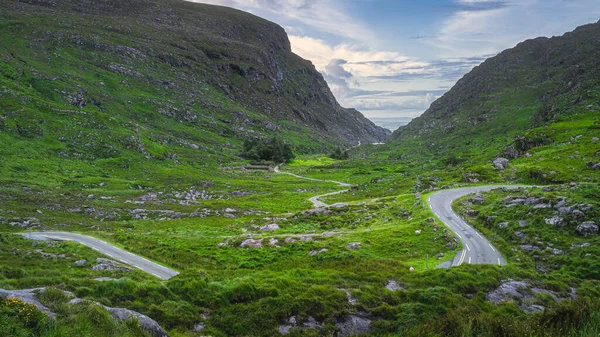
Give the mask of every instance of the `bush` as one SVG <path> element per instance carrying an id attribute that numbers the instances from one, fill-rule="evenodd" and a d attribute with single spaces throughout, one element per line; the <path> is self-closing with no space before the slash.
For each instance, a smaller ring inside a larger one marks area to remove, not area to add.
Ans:
<path id="1" fill-rule="evenodd" d="M 347 150 L 343 150 L 339 147 L 335 149 L 333 153 L 329 155 L 330 158 L 338 160 L 345 160 L 349 159 L 349 155 Z"/>
<path id="2" fill-rule="evenodd" d="M 276 163 L 284 163 L 293 160 L 295 156 L 290 146 L 277 137 L 273 137 L 271 140 L 256 139 L 246 140 L 243 146 L 243 151 L 241 155 L 244 158 L 254 160 L 259 160 L 272 161 Z"/>

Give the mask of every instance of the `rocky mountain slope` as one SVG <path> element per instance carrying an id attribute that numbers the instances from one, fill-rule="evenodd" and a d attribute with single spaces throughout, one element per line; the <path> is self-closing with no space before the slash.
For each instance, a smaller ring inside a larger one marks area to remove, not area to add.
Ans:
<path id="1" fill-rule="evenodd" d="M 491 143 L 495 137 L 499 144 L 511 143 L 513 137 L 529 129 L 547 124 L 572 119 L 577 116 L 598 114 L 598 99 L 600 92 L 600 22 L 580 27 L 560 37 L 534 39 L 526 41 L 487 60 L 467 74 L 448 92 L 434 103 L 423 115 L 395 132 L 391 138 L 396 141 L 424 141 L 429 149 L 439 150 L 471 147 Z"/>
<path id="2" fill-rule="evenodd" d="M 5 136 L 2 142 L 17 143 L 23 139 L 33 143 L 42 138 L 50 137 L 64 143 L 52 152 L 70 156 L 88 156 L 93 153 L 90 158 L 117 158 L 122 151 L 133 150 L 149 158 L 169 157 L 189 147 L 222 153 L 221 145 L 235 153 L 238 139 L 281 135 L 301 151 L 314 151 L 330 146 L 382 141 L 390 132 L 376 126 L 356 110 L 342 108 L 335 99 L 323 78 L 310 62 L 293 54 L 285 31 L 277 25 L 247 13 L 228 8 L 174 0 L 90 1 L 66 0 L 9 0 L 0 2 L 0 34 L 3 42 L 0 48 L 0 130 Z"/>

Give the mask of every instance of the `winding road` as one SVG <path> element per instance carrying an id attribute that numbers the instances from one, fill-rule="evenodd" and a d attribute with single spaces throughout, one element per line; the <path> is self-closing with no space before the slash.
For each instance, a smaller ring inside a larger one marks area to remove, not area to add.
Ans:
<path id="1" fill-rule="evenodd" d="M 494 186 L 481 186 L 444 190 L 431 194 L 427 199 L 427 203 L 434 214 L 447 226 L 456 234 L 463 244 L 463 249 L 457 254 L 452 262 L 452 266 L 459 266 L 464 263 L 469 264 L 496 264 L 502 266 L 506 265 L 506 261 L 500 252 L 480 233 L 452 210 L 452 203 L 457 199 L 466 195 L 501 188 L 513 189 L 526 186 Z M 353 185 L 336 181 L 315 179 L 301 176 L 292 173 L 279 171 L 279 167 L 275 167 L 275 172 L 279 174 L 287 174 L 302 179 L 314 181 L 335 183 L 344 187 L 349 187 Z M 347 192 L 349 190 L 342 190 L 313 197 L 309 199 L 316 208 L 329 207 L 319 198 Z"/>
<path id="2" fill-rule="evenodd" d="M 155 276 L 163 280 L 167 280 L 179 274 L 179 272 L 166 267 L 124 250 L 116 247 L 104 241 L 88 236 L 74 233 L 64 232 L 33 232 L 31 233 L 20 233 L 25 237 L 37 240 L 74 241 L 85 245 L 101 253 L 114 259 L 139 269 Z"/>
<path id="3" fill-rule="evenodd" d="M 506 261 L 494 246 L 488 240 L 453 211 L 452 204 L 456 199 L 469 194 L 500 188 L 507 188 L 512 189 L 526 186 L 479 186 L 439 191 L 430 195 L 426 200 L 433 213 L 459 237 L 463 244 L 463 249 L 458 253 L 452 262 L 452 266 L 459 266 L 464 263 L 471 264 L 492 264 L 505 265 Z M 99 239 L 80 234 L 65 232 L 33 232 L 20 234 L 26 237 L 36 240 L 74 241 L 90 247 L 107 256 L 153 275 L 163 280 L 168 280 L 178 275 L 178 272 L 142 257 L 126 251 Z M 278 174 L 286 174 L 301 179 L 314 181 L 335 183 L 342 187 L 350 187 L 354 185 L 335 181 L 310 178 L 287 172 L 281 172 L 277 166 L 274 171 Z M 346 189 L 313 197 L 309 199 L 316 208 L 325 208 L 330 206 L 320 200 L 320 198 L 350 191 Z"/>
<path id="4" fill-rule="evenodd" d="M 444 190 L 432 194 L 427 198 L 427 202 L 433 213 L 459 237 L 463 244 L 463 249 L 457 254 L 452 263 L 452 266 L 459 266 L 464 263 L 469 264 L 495 264 L 503 266 L 506 265 L 506 261 L 500 252 L 479 232 L 452 210 L 452 203 L 457 199 L 466 195 L 501 188 L 514 189 L 527 186 L 508 186 L 481 186 Z"/>

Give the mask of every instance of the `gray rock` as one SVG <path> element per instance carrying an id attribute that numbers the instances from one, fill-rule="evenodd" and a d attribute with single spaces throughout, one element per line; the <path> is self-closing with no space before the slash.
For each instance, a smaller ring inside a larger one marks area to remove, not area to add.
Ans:
<path id="1" fill-rule="evenodd" d="M 395 280 L 391 280 L 386 284 L 385 288 L 391 291 L 395 291 L 402 290 L 404 291 L 405 289 L 398 284 Z"/>
<path id="2" fill-rule="evenodd" d="M 475 195 L 469 198 L 469 201 L 473 203 L 474 204 L 480 205 L 484 203 L 485 201 L 485 197 L 480 193 L 476 193 Z"/>
<path id="3" fill-rule="evenodd" d="M 287 237 L 284 241 L 286 243 L 293 243 L 297 241 L 295 239 L 291 237 Z"/>
<path id="4" fill-rule="evenodd" d="M 577 243 L 572 243 L 571 246 L 573 248 L 579 248 L 590 247 L 591 245 L 592 244 L 585 242 L 587 243 L 575 244 Z"/>
<path id="5" fill-rule="evenodd" d="M 517 231 L 514 233 L 517 238 L 519 239 L 523 239 L 525 236 L 526 235 L 522 232 Z"/>
<path id="6" fill-rule="evenodd" d="M 528 282 L 509 280 L 502 283 L 498 288 L 487 294 L 487 300 L 497 304 L 504 301 L 516 301 L 519 307 L 523 310 L 528 313 L 544 310 L 543 306 L 538 305 L 531 303 L 537 293 L 544 293 L 549 295 L 557 301 L 562 301 L 554 292 L 548 290 L 532 287 Z"/>
<path id="7" fill-rule="evenodd" d="M 273 231 L 278 230 L 280 229 L 279 225 L 275 224 L 271 224 L 264 226 L 260 227 L 260 231 Z"/>
<path id="8" fill-rule="evenodd" d="M 433 223 L 434 221 L 435 223 L 435 219 L 433 217 L 429 217 L 427 220 L 427 222 Z"/>
<path id="9" fill-rule="evenodd" d="M 269 245 L 271 246 L 275 246 L 279 241 L 278 239 L 274 238 L 270 238 L 269 241 Z"/>
<path id="10" fill-rule="evenodd" d="M 86 264 L 87 262 L 87 260 L 83 259 L 84 260 L 79 260 L 73 263 L 74 266 L 82 266 Z"/>
<path id="11" fill-rule="evenodd" d="M 554 216 L 556 217 L 547 218 L 545 219 L 545 223 L 549 225 L 553 225 L 557 227 L 561 227 L 565 225 L 565 222 L 563 218 L 562 217 Z"/>
<path id="12" fill-rule="evenodd" d="M 486 222 L 488 225 L 492 223 L 497 217 L 498 216 L 488 216 L 486 220 Z"/>
<path id="13" fill-rule="evenodd" d="M 262 248 L 262 239 L 247 239 L 242 242 L 239 247 L 242 248 Z"/>
<path id="14" fill-rule="evenodd" d="M 8 290 L 0 289 L 0 297 L 5 299 L 8 298 L 16 298 L 22 301 L 36 306 L 38 310 L 53 318 L 56 317 L 56 314 L 50 311 L 50 309 L 45 306 L 38 301 L 37 296 L 38 293 L 43 293 L 45 290 L 45 288 L 32 288 L 34 289 L 14 290 Z"/>
<path id="15" fill-rule="evenodd" d="M 573 210 L 572 214 L 571 212 L 571 217 L 575 220 L 583 220 L 585 218 L 585 214 L 582 211 L 578 210 Z"/>
<path id="16" fill-rule="evenodd" d="M 117 271 L 121 271 L 128 272 L 132 270 L 132 268 L 125 266 L 115 261 L 109 259 L 101 258 L 97 258 L 96 261 L 98 264 L 92 267 L 91 270 L 98 270 Z"/>
<path id="17" fill-rule="evenodd" d="M 534 245 L 520 245 L 520 248 L 526 251 L 539 251 L 540 249 L 540 248 Z"/>
<path id="18" fill-rule="evenodd" d="M 103 282 L 114 281 L 118 280 L 118 279 L 106 277 L 102 277 L 98 278 L 94 278 L 95 281 Z"/>
<path id="19" fill-rule="evenodd" d="M 27 193 L 32 193 L 33 191 L 31 188 L 27 187 L 23 187 L 23 191 Z"/>
<path id="20" fill-rule="evenodd" d="M 471 209 L 467 209 L 467 211 L 466 211 L 468 215 L 473 217 L 477 216 L 480 212 L 481 211 Z"/>
<path id="21" fill-rule="evenodd" d="M 205 324 L 200 322 L 198 323 L 196 323 L 193 328 L 192 331 L 197 333 L 202 331 L 205 327 Z"/>
<path id="22" fill-rule="evenodd" d="M 528 221 L 523 220 L 519 220 L 518 223 L 520 227 L 525 227 L 529 224 Z"/>
<path id="23" fill-rule="evenodd" d="M 557 202 L 554 207 L 556 209 L 560 209 L 561 207 L 565 207 L 566 205 L 566 201 L 564 200 L 560 200 L 562 201 Z"/>
<path id="24" fill-rule="evenodd" d="M 501 228 L 507 228 L 509 224 L 508 222 L 502 222 L 498 224 L 498 227 Z"/>
<path id="25" fill-rule="evenodd" d="M 308 242 L 312 241 L 312 237 L 310 236 L 302 236 L 299 241 L 302 242 Z"/>
<path id="26" fill-rule="evenodd" d="M 573 207 L 559 207 L 558 210 L 560 215 L 568 215 L 572 213 L 573 211 Z"/>
<path id="27" fill-rule="evenodd" d="M 339 336 L 343 337 L 348 336 L 359 334 L 368 334 L 371 330 L 370 326 L 371 320 L 364 317 L 353 315 L 347 315 L 343 320 L 336 323 L 336 327 L 341 330 Z"/>
<path id="28" fill-rule="evenodd" d="M 352 243 L 348 243 L 347 246 L 348 249 L 356 249 L 360 247 L 361 243 L 359 242 L 350 242 Z"/>
<path id="29" fill-rule="evenodd" d="M 576 231 L 581 235 L 585 236 L 594 235 L 598 234 L 599 230 L 599 228 L 595 223 L 594 221 L 588 221 L 581 223 L 576 229 Z"/>
<path id="30" fill-rule="evenodd" d="M 501 170 L 508 168 L 509 164 L 509 160 L 505 158 L 499 157 L 494 160 L 493 163 L 496 169 Z"/>
<path id="31" fill-rule="evenodd" d="M 542 186 L 542 191 L 545 192 L 552 192 L 554 189 L 553 188 L 548 186 L 544 186 L 543 188 Z"/>
<path id="32" fill-rule="evenodd" d="M 116 319 L 123 320 L 136 319 L 141 328 L 149 332 L 156 337 L 168 337 L 168 335 L 164 329 L 155 321 L 149 317 L 137 312 L 128 309 L 118 308 L 105 307 L 112 317 Z"/>

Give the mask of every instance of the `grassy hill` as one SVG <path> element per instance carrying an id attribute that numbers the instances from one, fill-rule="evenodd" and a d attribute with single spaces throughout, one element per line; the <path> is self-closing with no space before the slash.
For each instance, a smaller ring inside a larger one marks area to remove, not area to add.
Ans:
<path id="1" fill-rule="evenodd" d="M 391 140 L 400 155 L 412 147 L 426 152 L 452 166 L 463 163 L 467 166 L 486 164 L 497 157 L 516 159 L 517 176 L 521 181 L 552 182 L 561 182 L 584 179 L 590 175 L 597 177 L 589 165 L 598 162 L 596 154 L 600 149 L 600 142 L 596 141 L 600 127 L 598 102 L 600 95 L 600 43 L 597 37 L 600 32 L 600 22 L 580 27 L 560 37 L 534 39 L 526 41 L 487 60 L 462 78 L 450 91 L 433 103 L 425 113 L 394 133 Z"/>

